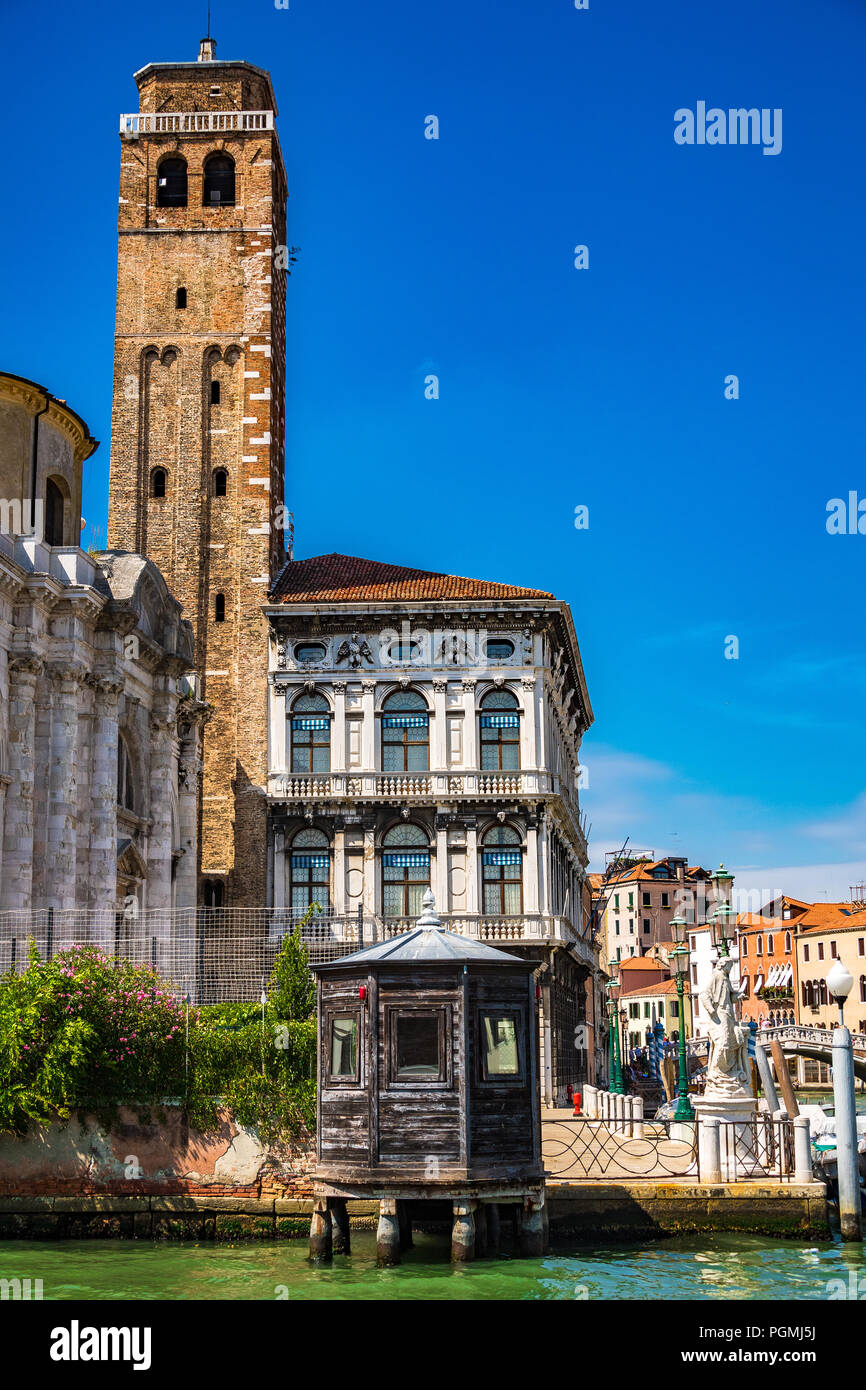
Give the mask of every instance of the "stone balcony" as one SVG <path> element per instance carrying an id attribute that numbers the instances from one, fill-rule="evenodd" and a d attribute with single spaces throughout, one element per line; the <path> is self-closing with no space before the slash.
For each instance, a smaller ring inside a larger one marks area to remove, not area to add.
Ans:
<path id="1" fill-rule="evenodd" d="M 134 139 L 142 135 L 165 134 L 225 133 L 235 131 L 261 131 L 274 129 L 274 111 L 237 111 L 216 111 L 140 113 L 125 113 L 120 115 L 119 128 L 121 136 Z"/>
<path id="2" fill-rule="evenodd" d="M 508 945 L 525 945 L 540 944 L 569 946 L 584 965 L 593 966 L 594 956 L 590 943 L 578 935 L 570 920 L 564 917 L 539 913 L 525 913 L 517 915 L 458 914 L 441 913 L 440 919 L 447 930 L 468 938 L 507 949 Z M 418 920 L 414 918 L 389 918 L 376 918 L 376 925 L 382 939 L 389 939 L 415 929 Z"/>
<path id="3" fill-rule="evenodd" d="M 436 800 L 453 796 L 492 797 L 560 795 L 557 779 L 543 772 L 529 771 L 494 773 L 475 771 L 434 771 L 419 774 L 362 773 L 346 772 L 315 775 L 299 775 L 288 773 L 271 773 L 268 779 L 268 795 L 272 800 L 301 801 L 328 799 Z M 566 803 L 571 811 L 570 797 Z"/>
<path id="4" fill-rule="evenodd" d="M 314 803 L 347 801 L 418 804 L 442 803 L 455 799 L 499 801 L 512 798 L 558 798 L 572 827 L 575 838 L 586 855 L 586 839 L 582 817 L 573 799 L 556 776 L 541 770 L 526 770 L 496 773 L 473 770 L 433 771 L 415 774 L 393 774 L 377 772 L 334 772 L 327 774 L 298 775 L 290 773 L 269 773 L 267 791 L 269 800 L 276 803 L 294 803 L 299 807 Z"/>

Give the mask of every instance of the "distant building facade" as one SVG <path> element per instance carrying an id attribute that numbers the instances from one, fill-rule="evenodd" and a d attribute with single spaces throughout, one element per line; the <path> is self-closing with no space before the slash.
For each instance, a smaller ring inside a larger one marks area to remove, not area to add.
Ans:
<path id="1" fill-rule="evenodd" d="M 741 986 L 743 990 L 742 1017 L 772 1025 L 798 1022 L 798 973 L 796 939 L 809 904 L 787 897 L 780 897 L 762 908 L 760 914 L 743 914 L 737 918 L 737 928 Z"/>
<path id="2" fill-rule="evenodd" d="M 671 978 L 621 993 L 619 1003 L 620 1015 L 625 1009 L 626 1017 L 624 1024 L 629 1049 L 641 1048 L 647 1043 L 647 1032 L 658 1022 L 662 1024 L 666 1038 L 678 1040 L 682 1025 L 679 1014 L 679 1001 L 676 980 Z M 692 1037 L 690 984 L 684 982 L 683 1011 L 685 1019 L 685 1038 Z"/>
<path id="3" fill-rule="evenodd" d="M 689 922 L 700 920 L 702 907 L 706 902 L 707 885 L 711 877 L 710 872 L 697 866 L 689 866 L 685 858 L 669 856 L 656 860 L 650 851 L 646 856 L 611 856 L 605 872 L 598 878 L 596 891 L 599 903 L 606 960 L 622 960 L 634 956 L 666 956 L 673 943 L 669 922 L 678 912 Z"/>
<path id="4" fill-rule="evenodd" d="M 267 612 L 271 628 L 268 806 L 268 875 L 272 905 L 298 914 L 315 901 L 336 930 L 352 932 L 359 921 L 382 939 L 412 928 L 428 885 L 449 928 L 537 960 L 541 995 L 543 1088 L 549 1103 L 593 1076 L 604 1046 L 597 1029 L 597 945 L 588 936 L 587 848 L 579 804 L 580 742 L 593 717 L 570 610 L 548 593 L 331 555 L 287 563 L 270 596 Z"/>
<path id="5" fill-rule="evenodd" d="M 827 991 L 826 976 L 836 959 L 841 960 L 855 981 L 845 1005 L 845 1023 L 853 1032 L 866 1034 L 866 906 L 862 902 L 810 903 L 799 917 L 796 939 L 797 975 L 799 986 L 799 1022 L 832 1029 L 838 1022 L 838 1007 Z"/>

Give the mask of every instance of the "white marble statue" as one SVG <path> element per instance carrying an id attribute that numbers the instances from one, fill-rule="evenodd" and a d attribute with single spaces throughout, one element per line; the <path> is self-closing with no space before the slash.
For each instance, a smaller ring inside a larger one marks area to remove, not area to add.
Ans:
<path id="1" fill-rule="evenodd" d="M 749 1028 L 737 1022 L 734 1009 L 736 995 L 730 981 L 730 972 L 734 962 L 731 957 L 723 957 L 716 962 L 709 984 L 700 997 L 709 1019 L 708 1028 L 710 1048 L 707 1069 L 705 1096 L 731 1098 L 751 1094 L 748 1050 Z"/>

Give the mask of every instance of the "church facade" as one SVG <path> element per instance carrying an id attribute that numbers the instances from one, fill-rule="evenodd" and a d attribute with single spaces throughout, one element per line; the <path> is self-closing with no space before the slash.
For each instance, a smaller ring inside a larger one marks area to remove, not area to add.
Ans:
<path id="1" fill-rule="evenodd" d="M 129 922 L 145 911 L 166 913 L 196 904 L 197 815 L 200 730 L 207 712 L 193 697 L 185 678 L 192 665 L 192 633 L 158 569 L 143 555 L 105 552 L 90 555 L 79 548 L 82 465 L 97 446 L 82 419 L 65 403 L 34 382 L 0 373 L 0 478 L 4 515 L 0 520 L 0 911 L 4 912 L 3 949 L 11 953 L 16 920 L 31 928 L 50 909 L 71 935 L 113 946 L 119 917 Z"/>

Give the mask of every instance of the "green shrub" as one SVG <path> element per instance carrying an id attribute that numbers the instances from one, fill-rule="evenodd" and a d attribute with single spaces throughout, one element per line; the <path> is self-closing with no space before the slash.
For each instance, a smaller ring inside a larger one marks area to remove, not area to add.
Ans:
<path id="1" fill-rule="evenodd" d="M 278 1145 L 315 1125 L 315 990 L 307 966 L 307 955 L 298 931 L 285 938 L 276 960 L 266 1005 L 231 1003 L 193 1009 L 180 1002 L 152 969 L 109 957 L 95 947 L 76 947 L 43 962 L 33 946 L 25 972 L 0 977 L 0 1132 L 24 1134 L 31 1124 L 68 1120 L 71 1110 L 85 1111 L 110 1124 L 121 1105 L 137 1109 L 144 1119 L 168 1099 L 183 1105 L 190 1124 L 207 1132 L 218 1125 L 217 1105 L 225 1105 L 240 1124 L 254 1128 L 265 1142 Z"/>

